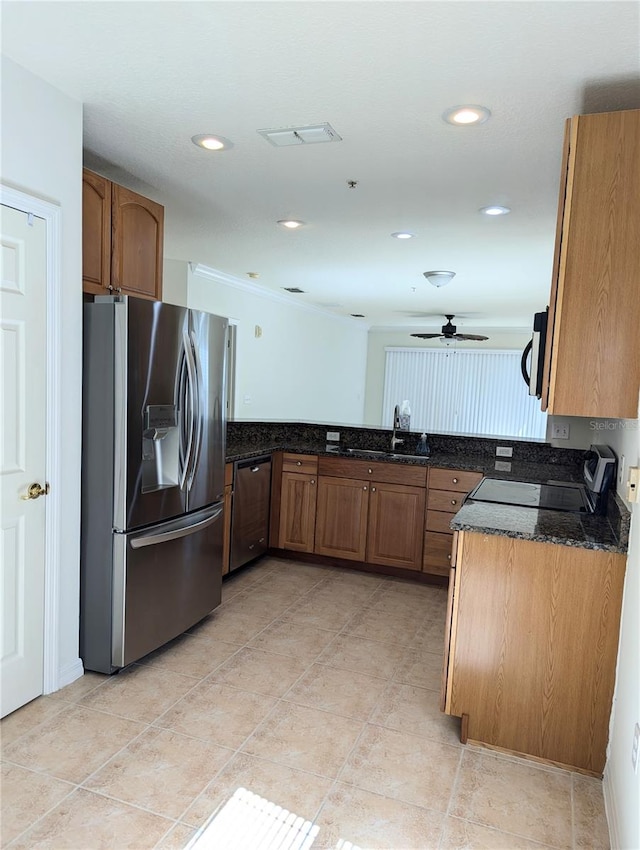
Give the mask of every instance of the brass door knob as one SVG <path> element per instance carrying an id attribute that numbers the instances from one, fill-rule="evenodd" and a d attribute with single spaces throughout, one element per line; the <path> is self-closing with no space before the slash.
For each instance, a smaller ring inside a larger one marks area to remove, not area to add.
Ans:
<path id="1" fill-rule="evenodd" d="M 22 500 L 29 500 L 36 499 L 40 497 L 48 494 L 50 489 L 48 482 L 43 489 L 39 483 L 35 482 L 28 486 L 27 494 L 21 497 Z"/>

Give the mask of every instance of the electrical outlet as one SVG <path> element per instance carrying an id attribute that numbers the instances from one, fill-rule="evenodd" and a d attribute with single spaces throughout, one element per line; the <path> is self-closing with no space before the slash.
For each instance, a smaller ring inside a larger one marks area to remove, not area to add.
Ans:
<path id="1" fill-rule="evenodd" d="M 640 467 L 630 467 L 628 471 L 627 494 L 627 500 L 630 502 L 640 502 Z"/>
<path id="2" fill-rule="evenodd" d="M 513 447 L 496 446 L 496 456 L 501 457 L 506 457 L 511 458 L 513 455 Z"/>
<path id="3" fill-rule="evenodd" d="M 510 461 L 504 461 L 496 460 L 494 467 L 496 471 L 510 472 L 512 468 L 512 465 Z"/>
<path id="4" fill-rule="evenodd" d="M 246 405 L 251 404 L 252 400 L 251 396 L 249 395 L 244 395 L 243 398 L 243 403 Z"/>
<path id="5" fill-rule="evenodd" d="M 632 746 L 632 764 L 634 772 L 637 773 L 638 771 L 638 754 L 640 743 L 640 726 L 637 722 L 635 725 L 633 741 Z"/>
<path id="6" fill-rule="evenodd" d="M 554 422 L 552 425 L 552 439 L 569 439 L 570 429 L 569 424 L 562 422 Z"/>
<path id="7" fill-rule="evenodd" d="M 327 441 L 331 441 L 338 442 L 340 439 L 340 432 L 334 431 L 327 431 L 326 434 L 326 439 Z"/>

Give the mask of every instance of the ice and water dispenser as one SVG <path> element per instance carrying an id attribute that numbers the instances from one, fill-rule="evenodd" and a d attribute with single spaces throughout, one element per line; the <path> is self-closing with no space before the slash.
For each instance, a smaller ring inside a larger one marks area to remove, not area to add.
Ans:
<path id="1" fill-rule="evenodd" d="M 142 492 L 150 492 L 179 485 L 179 441 L 177 407 L 171 403 L 164 405 L 149 405 L 145 408 L 142 447 Z"/>

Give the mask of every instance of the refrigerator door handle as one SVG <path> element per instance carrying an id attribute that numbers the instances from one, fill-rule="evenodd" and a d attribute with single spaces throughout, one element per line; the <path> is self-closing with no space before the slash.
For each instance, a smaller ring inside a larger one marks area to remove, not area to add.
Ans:
<path id="1" fill-rule="evenodd" d="M 199 357 L 198 344 L 197 338 L 195 332 L 191 330 L 190 337 L 190 351 L 192 359 L 193 377 L 193 396 L 194 418 L 194 428 L 195 434 L 193 446 L 191 464 L 188 482 L 188 488 L 191 488 L 199 460 L 202 445 L 203 421 L 204 412 L 202 402 L 202 368 Z"/>
<path id="2" fill-rule="evenodd" d="M 188 418 L 188 434 L 187 445 L 185 453 L 184 466 L 180 484 L 182 490 L 186 481 L 188 487 L 192 478 L 191 471 L 193 463 L 195 420 L 195 365 L 193 359 L 193 354 L 189 337 L 185 330 L 183 333 L 183 347 L 186 366 L 186 391 L 184 397 L 184 405 L 186 409 L 184 413 Z"/>
<path id="3" fill-rule="evenodd" d="M 190 525 L 171 528 L 163 532 L 142 534 L 130 540 L 130 544 L 133 549 L 138 549 L 144 547 L 158 544 L 188 536 L 198 532 L 211 525 L 220 517 L 223 511 L 223 507 L 219 506 L 206 518 Z"/>

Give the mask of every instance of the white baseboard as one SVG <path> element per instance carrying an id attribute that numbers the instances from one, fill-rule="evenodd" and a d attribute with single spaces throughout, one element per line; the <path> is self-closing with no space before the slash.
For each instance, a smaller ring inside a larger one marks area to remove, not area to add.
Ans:
<path id="1" fill-rule="evenodd" d="M 62 689 L 84 675 L 84 668 L 80 657 L 60 668 L 58 675 L 58 689 Z"/>
<path id="2" fill-rule="evenodd" d="M 603 789 L 606 813 L 609 831 L 611 850 L 620 850 L 621 846 L 620 839 L 619 823 L 613 785 L 609 772 L 605 770 L 603 781 Z"/>

